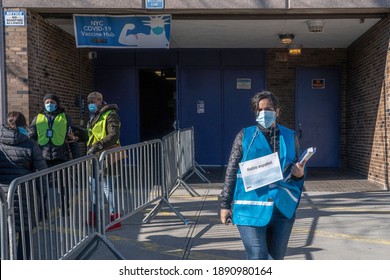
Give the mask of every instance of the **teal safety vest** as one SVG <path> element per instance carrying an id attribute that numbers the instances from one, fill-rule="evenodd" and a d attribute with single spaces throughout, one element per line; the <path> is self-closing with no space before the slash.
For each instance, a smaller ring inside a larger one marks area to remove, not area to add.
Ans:
<path id="1" fill-rule="evenodd" d="M 245 192 L 244 186 L 240 171 L 238 171 L 232 210 L 233 214 L 233 223 L 237 225 L 258 226 L 264 226 L 268 224 L 272 216 L 273 208 L 276 206 L 281 213 L 287 218 L 291 218 L 294 214 L 299 202 L 303 184 L 303 180 L 296 181 L 292 180 L 285 182 L 281 180 L 272 184 L 251 191 Z M 242 162 L 268 155 L 273 153 L 266 139 L 257 126 L 252 126 L 244 129 L 242 144 L 243 154 Z M 282 170 L 287 166 L 294 163 L 297 157 L 296 152 L 294 131 L 278 125 L 280 133 L 279 143 L 279 157 Z"/>

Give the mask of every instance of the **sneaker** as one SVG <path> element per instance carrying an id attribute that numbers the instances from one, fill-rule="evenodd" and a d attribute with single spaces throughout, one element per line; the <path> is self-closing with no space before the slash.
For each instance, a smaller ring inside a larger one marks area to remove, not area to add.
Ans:
<path id="1" fill-rule="evenodd" d="M 118 223 L 115 223 L 106 229 L 106 231 L 110 231 L 118 229 L 122 227 L 122 226 L 120 222 L 116 222 Z M 119 213 L 111 213 L 110 216 L 110 220 L 111 222 L 119 218 L 120 217 Z"/>
<path id="2" fill-rule="evenodd" d="M 89 211 L 88 216 L 87 225 L 91 226 L 95 226 L 96 224 L 96 213 L 92 211 Z"/>

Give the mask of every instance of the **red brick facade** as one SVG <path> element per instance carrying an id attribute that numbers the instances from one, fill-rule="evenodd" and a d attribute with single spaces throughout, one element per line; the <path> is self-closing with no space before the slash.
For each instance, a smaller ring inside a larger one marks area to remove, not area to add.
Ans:
<path id="1" fill-rule="evenodd" d="M 17 110 L 24 113 L 29 123 L 43 106 L 42 98 L 48 93 L 56 93 L 60 98 L 61 104 L 71 116 L 76 125 L 80 125 L 82 118 L 84 125 L 88 117 L 87 111 L 81 114 L 79 104 L 80 96 L 86 96 L 93 88 L 93 66 L 88 57 L 88 49 L 76 49 L 74 37 L 48 22 L 35 13 L 27 12 L 27 27 L 5 27 L 6 53 L 7 101 L 8 111 Z"/>
<path id="2" fill-rule="evenodd" d="M 363 174 L 366 174 L 370 180 L 385 186 L 389 187 L 389 156 L 390 142 L 389 143 L 390 116 L 390 17 L 388 17 L 377 24 L 352 44 L 348 49 L 348 90 L 346 106 L 346 128 L 347 140 L 346 144 L 347 166 Z"/>

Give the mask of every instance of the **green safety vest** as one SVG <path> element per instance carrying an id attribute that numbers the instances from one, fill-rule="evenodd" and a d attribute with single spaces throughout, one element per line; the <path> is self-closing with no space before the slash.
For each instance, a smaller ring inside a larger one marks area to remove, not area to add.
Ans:
<path id="1" fill-rule="evenodd" d="M 113 110 L 109 110 L 100 115 L 100 116 L 98 120 L 92 128 L 88 126 L 88 131 L 89 139 L 87 145 L 89 147 L 90 147 L 97 142 L 102 139 L 106 137 L 107 133 L 106 132 L 106 121 L 108 116 L 112 111 Z M 118 142 L 119 144 L 119 139 Z"/>
<path id="2" fill-rule="evenodd" d="M 52 144 L 56 146 L 62 146 L 65 142 L 66 137 L 67 133 L 67 119 L 65 113 L 58 114 L 55 118 L 51 126 L 51 128 L 47 117 L 44 114 L 40 113 L 37 116 L 36 123 L 38 138 L 38 144 L 41 146 L 46 146 L 50 140 Z M 53 134 L 51 138 L 47 137 L 47 129 L 52 129 Z"/>

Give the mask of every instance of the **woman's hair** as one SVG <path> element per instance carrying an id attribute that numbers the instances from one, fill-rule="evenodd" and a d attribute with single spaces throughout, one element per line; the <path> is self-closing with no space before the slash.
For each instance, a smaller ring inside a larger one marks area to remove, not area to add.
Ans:
<path id="1" fill-rule="evenodd" d="M 255 96 L 253 96 L 251 100 L 251 104 L 253 112 L 257 115 L 259 103 L 261 100 L 266 98 L 267 99 L 271 100 L 273 107 L 275 110 L 280 109 L 279 104 L 279 102 L 277 98 L 272 92 L 268 91 L 263 91 L 255 94 Z"/>
<path id="2" fill-rule="evenodd" d="M 8 128 L 16 130 L 19 127 L 25 127 L 26 125 L 26 119 L 24 115 L 20 112 L 14 111 L 10 112 L 9 112 L 7 116 L 7 123 L 6 125 Z"/>

